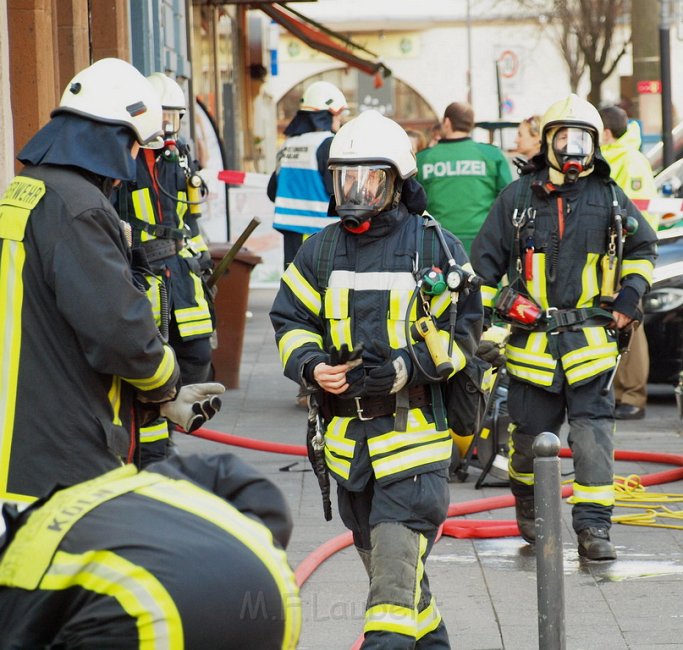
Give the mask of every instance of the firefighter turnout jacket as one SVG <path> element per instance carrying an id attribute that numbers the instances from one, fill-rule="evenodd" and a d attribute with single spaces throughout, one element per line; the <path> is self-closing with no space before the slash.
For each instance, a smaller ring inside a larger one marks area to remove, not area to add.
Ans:
<path id="1" fill-rule="evenodd" d="M 196 218 L 188 208 L 187 175 L 179 160 L 181 153 L 177 151 L 159 154 L 157 150 L 142 149 L 136 161 L 136 181 L 121 188 L 116 196 L 116 206 L 122 219 L 131 224 L 134 251 L 143 250 L 142 260 L 147 272 L 143 273 L 147 292 L 158 324 L 161 324 L 165 307 L 161 286 L 164 282 L 170 316 L 175 321 L 181 340 L 188 340 L 211 337 L 213 329 L 212 314 L 201 279 L 201 258 L 208 259 L 207 246 L 199 232 Z"/>
<path id="2" fill-rule="evenodd" d="M 505 189 L 495 203 L 472 247 L 472 263 L 476 273 L 483 278 L 482 296 L 485 308 L 493 308 L 501 279 L 507 273 L 512 287 L 532 299 L 542 309 L 544 317 L 528 330 L 514 326 L 506 348 L 507 370 L 515 379 L 555 392 L 560 391 L 565 377 L 570 386 L 579 386 L 614 368 L 617 353 L 615 338 L 604 326 L 585 321 L 549 332 L 543 323 L 557 310 L 580 310 L 600 307 L 602 281 L 608 259 L 609 231 L 612 220 L 612 188 L 624 221 L 630 216 L 637 221 L 637 230 L 625 238 L 619 282 L 622 288 L 629 287 L 641 297 L 651 284 L 656 251 L 656 235 L 645 219 L 620 188 L 609 180 L 607 167 L 602 159 L 596 159 L 596 170 L 572 184 L 551 185 L 546 167 L 518 180 Z"/>
<path id="3" fill-rule="evenodd" d="M 306 384 L 305 371 L 307 363 L 324 359 L 333 346 L 338 349 L 345 344 L 351 349 L 364 345 L 363 366 L 365 370 L 385 363 L 390 350 L 406 349 L 406 318 L 412 324 L 422 313 L 422 301 L 410 302 L 416 287 L 415 269 L 420 266 L 419 253 L 423 234 L 422 217 L 411 213 L 402 202 L 397 208 L 373 217 L 371 228 L 364 234 L 351 234 L 338 223 L 305 240 L 294 261 L 285 271 L 271 313 L 282 364 L 286 376 L 300 384 Z M 413 363 L 413 372 L 408 385 L 412 389 L 424 387 L 428 397 L 408 411 L 407 430 L 398 430 L 393 415 L 366 419 L 361 412 L 364 395 L 362 386 L 354 396 L 361 400 L 333 398 L 337 405 L 360 405 L 358 412 L 328 415 L 326 419 L 325 452 L 327 466 L 338 483 L 350 491 L 361 491 L 372 475 L 380 483 L 389 483 L 405 477 L 448 467 L 452 443 L 443 415 L 440 385 L 430 386 L 428 380 Z M 467 359 L 474 354 L 480 333 L 482 313 L 479 293 L 459 296 L 451 360 L 456 371 L 464 367 Z M 450 293 L 446 292 L 430 299 L 429 309 L 436 320 L 444 345 L 448 344 Z M 431 376 L 437 373 L 424 341 L 412 342 L 420 364 Z M 444 231 L 457 263 L 467 264 L 467 258 L 459 241 Z M 434 238 L 434 263 L 446 268 L 447 258 Z"/>
<path id="4" fill-rule="evenodd" d="M 273 650 L 296 648 L 300 627 L 300 604 L 297 586 L 283 549 L 291 533 L 291 521 L 285 499 L 274 485 L 232 454 L 174 457 L 139 472 L 130 464 L 83 483 L 57 491 L 19 515 L 5 512 L 9 530 L 0 557 L 0 648 L 69 647 L 188 650 L 254 648 Z"/>
<path id="5" fill-rule="evenodd" d="M 155 402 L 171 397 L 180 376 L 173 351 L 160 337 L 145 296 L 134 285 L 130 270 L 129 251 L 120 219 L 98 187 L 98 178 L 76 169 L 47 166 L 27 167 L 11 182 L 0 202 L 0 321 L 6 336 L 0 350 L 0 499 L 31 501 L 57 484 L 70 485 L 96 476 L 134 458 L 136 437 L 133 409 L 136 392 Z"/>

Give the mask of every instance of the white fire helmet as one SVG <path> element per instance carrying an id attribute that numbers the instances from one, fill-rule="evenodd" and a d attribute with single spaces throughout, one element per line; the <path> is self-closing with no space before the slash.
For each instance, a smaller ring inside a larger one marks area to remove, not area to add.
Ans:
<path id="1" fill-rule="evenodd" d="M 603 123 L 598 111 L 593 105 L 572 93 L 566 98 L 551 105 L 542 117 L 542 149 L 551 168 L 564 176 L 564 181 L 573 182 L 579 177 L 591 173 L 593 167 L 595 151 L 599 145 L 603 129 Z"/>
<path id="2" fill-rule="evenodd" d="M 329 165 L 332 172 L 336 209 L 345 227 L 353 232 L 364 232 L 360 228 L 369 226 L 369 220 L 390 206 L 400 195 L 402 182 L 416 173 L 416 163 L 409 137 L 400 125 L 376 111 L 369 109 L 344 125 L 334 137 L 330 148 Z"/>
<path id="3" fill-rule="evenodd" d="M 327 110 L 333 115 L 338 115 L 347 108 L 347 103 L 344 95 L 334 84 L 324 81 L 317 81 L 307 87 L 300 101 L 299 110 L 306 111 L 322 111 Z"/>
<path id="4" fill-rule="evenodd" d="M 139 144 L 146 144 L 161 135 L 162 110 L 159 98 L 148 80 L 132 65 L 120 59 L 106 58 L 98 61 L 76 74 L 63 93 L 59 106 L 53 111 L 52 115 L 67 112 L 76 114 L 101 122 L 127 126 L 133 131 Z"/>
<path id="5" fill-rule="evenodd" d="M 163 128 L 165 136 L 178 133 L 180 129 L 180 122 L 186 110 L 187 106 L 184 92 L 182 88 L 177 82 L 161 72 L 156 72 L 147 77 L 148 80 L 157 92 L 161 102 L 163 111 Z"/>

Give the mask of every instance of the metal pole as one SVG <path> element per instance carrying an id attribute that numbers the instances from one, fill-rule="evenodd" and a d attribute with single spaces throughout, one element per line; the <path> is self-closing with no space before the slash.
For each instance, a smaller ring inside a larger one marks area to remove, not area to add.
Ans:
<path id="1" fill-rule="evenodd" d="M 471 106 L 473 101 L 472 84 L 472 53 L 471 30 L 470 0 L 467 0 L 466 9 L 466 19 L 467 41 L 467 101 Z"/>
<path id="2" fill-rule="evenodd" d="M 560 439 L 552 432 L 543 432 L 536 437 L 533 443 L 535 484 L 534 489 L 536 545 L 539 650 L 566 650 L 565 629 L 565 605 L 563 575 L 562 530 L 561 509 L 561 482 L 559 453 L 560 449 Z"/>
<path id="3" fill-rule="evenodd" d="M 671 21 L 671 9 L 670 0 L 660 0 L 660 27 L 659 31 L 660 51 L 662 118 L 663 166 L 665 168 L 674 163 L 673 138 L 672 131 L 673 127 L 672 106 L 671 73 L 670 33 Z"/>

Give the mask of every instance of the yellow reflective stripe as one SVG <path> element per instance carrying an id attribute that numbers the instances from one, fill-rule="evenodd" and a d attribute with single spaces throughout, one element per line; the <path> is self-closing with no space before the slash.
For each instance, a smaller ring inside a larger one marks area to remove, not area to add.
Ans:
<path id="1" fill-rule="evenodd" d="M 416 467 L 446 460 L 450 458 L 452 450 L 452 440 L 449 434 L 445 440 L 427 444 L 401 452 L 396 453 L 381 459 L 372 460 L 372 464 L 376 478 L 378 479 L 401 472 L 408 471 Z"/>
<path id="2" fill-rule="evenodd" d="M 150 193 L 149 188 L 132 191 L 131 196 L 135 216 L 140 220 L 149 224 L 155 224 L 156 220 Z M 148 241 L 156 238 L 155 236 L 145 231 L 139 231 L 141 241 Z"/>
<path id="3" fill-rule="evenodd" d="M 325 446 L 337 455 L 349 458 L 353 458 L 356 442 L 346 437 L 346 432 L 350 423 L 352 418 L 335 416 L 331 420 L 325 432 Z"/>
<path id="4" fill-rule="evenodd" d="M 588 253 L 586 257 L 586 261 L 582 270 L 581 281 L 582 292 L 577 303 L 577 308 L 592 307 L 595 296 L 599 295 L 599 288 L 598 284 L 597 271 L 600 255 L 597 253 Z"/>
<path id="5" fill-rule="evenodd" d="M 435 600 L 432 595 L 430 602 L 426 608 L 420 612 L 418 612 L 417 621 L 417 638 L 418 640 L 427 634 L 437 629 L 442 619 Z"/>
<path id="6" fill-rule="evenodd" d="M 645 279 L 650 286 L 652 284 L 654 267 L 653 263 L 648 260 L 640 259 L 635 260 L 623 260 L 621 270 L 621 279 L 622 279 L 631 274 L 639 275 Z"/>
<path id="7" fill-rule="evenodd" d="M 271 532 L 263 525 L 244 515 L 223 499 L 204 490 L 187 481 L 166 481 L 162 484 L 151 485 L 135 491 L 207 520 L 236 538 L 258 558 L 268 570 L 280 593 L 285 617 L 282 648 L 295 649 L 299 637 L 301 622 L 301 607 L 298 588 L 284 551 L 274 546 Z"/>
<path id="8" fill-rule="evenodd" d="M 14 427 L 20 352 L 22 340 L 22 323 L 23 285 L 22 276 L 25 259 L 25 249 L 23 243 L 5 240 L 0 243 L 1 248 L 0 265 L 0 321 L 3 325 L 3 333 L 0 342 L 0 498 L 9 497 L 7 490 L 10 456 Z"/>
<path id="9" fill-rule="evenodd" d="M 198 234 L 190 239 L 191 244 L 193 249 L 197 252 L 201 252 L 208 251 L 208 245 L 201 234 Z"/>
<path id="10" fill-rule="evenodd" d="M 330 472 L 338 476 L 343 480 L 347 480 L 350 475 L 351 462 L 335 457 L 326 446 L 324 451 L 326 464 Z"/>
<path id="11" fill-rule="evenodd" d="M 552 385 L 553 381 L 554 373 L 529 368 L 512 363 L 511 363 L 509 358 L 506 367 L 510 374 L 538 385 L 548 386 Z"/>
<path id="12" fill-rule="evenodd" d="M 544 353 L 547 348 L 547 335 L 543 332 L 531 332 L 527 339 L 526 348 L 528 351 L 540 354 Z M 548 353 L 545 356 L 552 358 Z"/>
<path id="13" fill-rule="evenodd" d="M 415 638 L 417 631 L 417 618 L 415 610 L 396 605 L 386 604 L 380 604 L 366 609 L 365 619 L 364 632 L 383 631 L 402 634 L 410 637 Z"/>
<path id="14" fill-rule="evenodd" d="M 296 329 L 288 331 L 279 341 L 278 346 L 282 367 L 285 367 L 293 351 L 307 344 L 314 343 L 318 349 L 322 350 L 322 336 L 304 329 Z"/>
<path id="15" fill-rule="evenodd" d="M 174 310 L 179 331 L 180 336 L 183 338 L 204 334 L 211 334 L 213 330 L 210 311 L 199 276 L 193 274 L 189 274 L 194 286 L 194 298 L 196 306 Z"/>
<path id="16" fill-rule="evenodd" d="M 610 355 L 609 357 L 600 359 L 577 366 L 565 372 L 566 377 L 569 384 L 573 384 L 588 378 L 596 376 L 614 367 L 615 365 L 615 357 Z"/>
<path id="17" fill-rule="evenodd" d="M 282 275 L 282 280 L 290 289 L 299 301 L 315 316 L 319 316 L 321 311 L 321 296 L 305 278 L 296 267 L 294 263 L 291 263 Z"/>
<path id="18" fill-rule="evenodd" d="M 616 357 L 617 353 L 617 347 L 615 342 L 609 342 L 602 346 L 597 346 L 591 345 L 583 347 L 563 355 L 561 359 L 565 371 L 579 364 L 598 360 L 607 357 Z"/>
<path id="19" fill-rule="evenodd" d="M 126 378 L 122 378 L 127 382 L 142 391 L 148 391 L 153 390 L 167 383 L 171 378 L 175 369 L 176 363 L 174 352 L 170 346 L 164 345 L 163 357 L 155 373 L 151 377 L 138 379 Z"/>
<path id="20" fill-rule="evenodd" d="M 184 634 L 179 612 L 171 596 L 155 576 L 145 569 L 110 551 L 86 551 L 82 554 L 72 554 L 61 551 L 56 553 L 54 560 L 40 586 L 44 590 L 64 590 L 77 586 L 89 591 L 115 599 L 121 608 L 136 622 L 139 650 L 182 650 L 184 646 Z"/>
<path id="21" fill-rule="evenodd" d="M 346 319 L 349 315 L 349 289 L 340 287 L 329 287 L 324 294 L 324 310 L 325 318 L 330 319 Z"/>
<path id="22" fill-rule="evenodd" d="M 213 331 L 213 325 L 210 318 L 203 321 L 188 323 L 178 323 L 179 334 L 183 339 L 201 335 L 211 334 Z"/>
<path id="23" fill-rule="evenodd" d="M 329 332 L 332 343 L 335 347 L 339 348 L 344 344 L 348 345 L 349 349 L 353 349 L 353 346 L 351 338 L 351 321 L 349 317 L 344 319 L 329 321 Z"/>
<path id="24" fill-rule="evenodd" d="M 179 200 L 176 203 L 176 212 L 178 219 L 178 227 L 182 229 L 185 223 L 184 218 L 187 212 L 188 208 L 186 201 L 188 200 L 186 192 L 182 191 L 178 191 L 177 196 Z"/>
<path id="25" fill-rule="evenodd" d="M 614 505 L 615 500 L 613 484 L 597 486 L 587 486 L 574 482 L 573 485 L 573 493 L 571 499 L 571 503 L 596 503 L 605 506 L 610 506 Z"/>
<path id="26" fill-rule="evenodd" d="M 31 178 L 26 176 L 19 175 L 14 177 L 0 199 L 1 204 L 29 210 L 29 211 L 36 207 L 46 192 L 45 183 L 41 180 Z"/>
<path id="27" fill-rule="evenodd" d="M 603 327 L 589 327 L 582 330 L 586 338 L 587 344 L 595 346 L 601 346 L 607 344 L 608 342 L 606 331 Z"/>
<path id="28" fill-rule="evenodd" d="M 417 608 L 422 595 L 421 584 L 424 576 L 425 570 L 423 558 L 427 550 L 428 543 L 426 537 L 418 532 L 419 546 L 418 558 L 416 567 L 415 592 L 413 604 L 413 608 L 418 616 Z"/>
<path id="29" fill-rule="evenodd" d="M 527 281 L 527 289 L 529 296 L 535 300 L 539 305 L 545 309 L 549 307 L 547 295 L 546 278 L 546 255 L 543 253 L 537 253 L 532 256 L 531 270 L 532 274 L 532 279 Z"/>
<path id="30" fill-rule="evenodd" d="M 520 483 L 527 485 L 534 485 L 534 473 L 522 473 L 515 471 L 515 470 L 511 462 L 508 465 L 509 477 Z"/>
<path id="31" fill-rule="evenodd" d="M 23 241 L 25 234 L 26 225 L 31 214 L 31 210 L 8 205 L 0 204 L 0 239 L 8 240 L 18 242 Z"/>
<path id="32" fill-rule="evenodd" d="M 150 482 L 165 480 L 163 476 L 152 474 L 138 474 L 134 465 L 126 465 L 93 479 L 56 493 L 40 508 L 31 513 L 26 522 L 17 532 L 12 542 L 7 548 L 0 564 L 0 585 L 31 590 L 38 586 L 56 551 L 71 528 L 86 514 L 103 503 Z"/>
<path id="33" fill-rule="evenodd" d="M 140 443 L 147 443 L 169 438 L 168 422 L 164 420 L 161 422 L 140 428 Z"/>
<path id="34" fill-rule="evenodd" d="M 112 421 L 114 425 L 123 425 L 120 417 L 122 389 L 121 388 L 121 378 L 113 375 L 111 387 L 108 392 L 108 399 L 112 408 L 112 414 L 113 412 Z"/>
<path id="35" fill-rule="evenodd" d="M 203 319 L 207 310 L 206 310 L 200 306 L 196 306 L 192 307 L 184 308 L 174 310 L 177 322 L 182 324 L 197 320 Z"/>
<path id="36" fill-rule="evenodd" d="M 529 349 L 529 346 L 522 348 L 508 344 L 506 347 L 506 356 L 509 361 L 514 361 L 552 370 L 556 367 L 557 361 L 549 354 L 542 352 Z M 531 340 L 532 346 L 538 345 L 538 339 Z"/>
<path id="37" fill-rule="evenodd" d="M 455 370 L 450 375 L 451 377 L 460 370 L 465 367 L 467 361 L 465 355 L 460 349 L 456 341 L 453 341 L 452 353 L 450 358 Z M 439 336 L 443 339 L 446 351 L 450 343 L 450 336 L 449 332 L 442 330 L 438 331 Z"/>
<path id="38" fill-rule="evenodd" d="M 480 289 L 481 296 L 482 302 L 484 307 L 493 307 L 493 306 L 498 289 L 496 286 L 491 286 L 483 285 Z"/>
<path id="39" fill-rule="evenodd" d="M 457 300 L 458 295 L 447 290 L 437 296 L 432 297 L 430 303 L 430 312 L 435 318 L 439 318 L 451 305 L 451 298 L 452 296 Z M 415 305 L 418 303 L 415 300 Z"/>
<path id="40" fill-rule="evenodd" d="M 146 295 L 150 303 L 156 324 L 159 326 L 161 319 L 161 307 L 160 286 L 163 281 L 158 276 L 152 275 L 145 275 L 145 278 L 149 285 L 149 287 L 146 291 Z"/>
<path id="41" fill-rule="evenodd" d="M 386 434 L 368 439 L 368 446 L 371 458 L 394 451 L 398 449 L 413 445 L 431 442 L 438 440 L 444 440 L 448 437 L 450 439 L 448 432 L 438 431 L 426 431 L 410 430 L 410 428 L 405 432 L 398 432 L 392 431 Z"/>

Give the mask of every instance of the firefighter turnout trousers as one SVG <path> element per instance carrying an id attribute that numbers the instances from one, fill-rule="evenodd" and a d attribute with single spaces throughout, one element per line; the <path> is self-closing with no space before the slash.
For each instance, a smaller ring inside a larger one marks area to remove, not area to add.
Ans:
<path id="1" fill-rule="evenodd" d="M 537 434 L 549 430 L 558 436 L 566 414 L 569 424 L 568 444 L 572 452 L 575 477 L 573 485 L 573 528 L 577 532 L 589 527 L 610 527 L 614 501 L 613 472 L 614 427 L 612 394 L 602 395 L 602 390 L 609 380 L 609 374 L 603 373 L 588 383 L 572 386 L 565 382 L 559 394 L 550 392 L 540 387 L 517 380 L 513 374 L 510 378 L 508 397 L 508 410 L 513 423 L 510 427 L 510 468 L 511 490 L 516 497 L 533 496 L 534 481 L 532 444 Z"/>
<path id="2" fill-rule="evenodd" d="M 425 563 L 434 542 L 439 527 L 446 517 L 449 499 L 446 469 L 441 469 L 382 484 L 371 479 L 362 492 L 352 492 L 338 485 L 338 498 L 340 515 L 344 523 L 352 532 L 355 546 L 364 564 L 370 580 L 370 587 L 364 623 L 365 640 L 362 646 L 364 650 L 389 648 L 393 650 L 432 649 L 445 649 L 450 648 L 446 629 L 429 586 Z"/>

